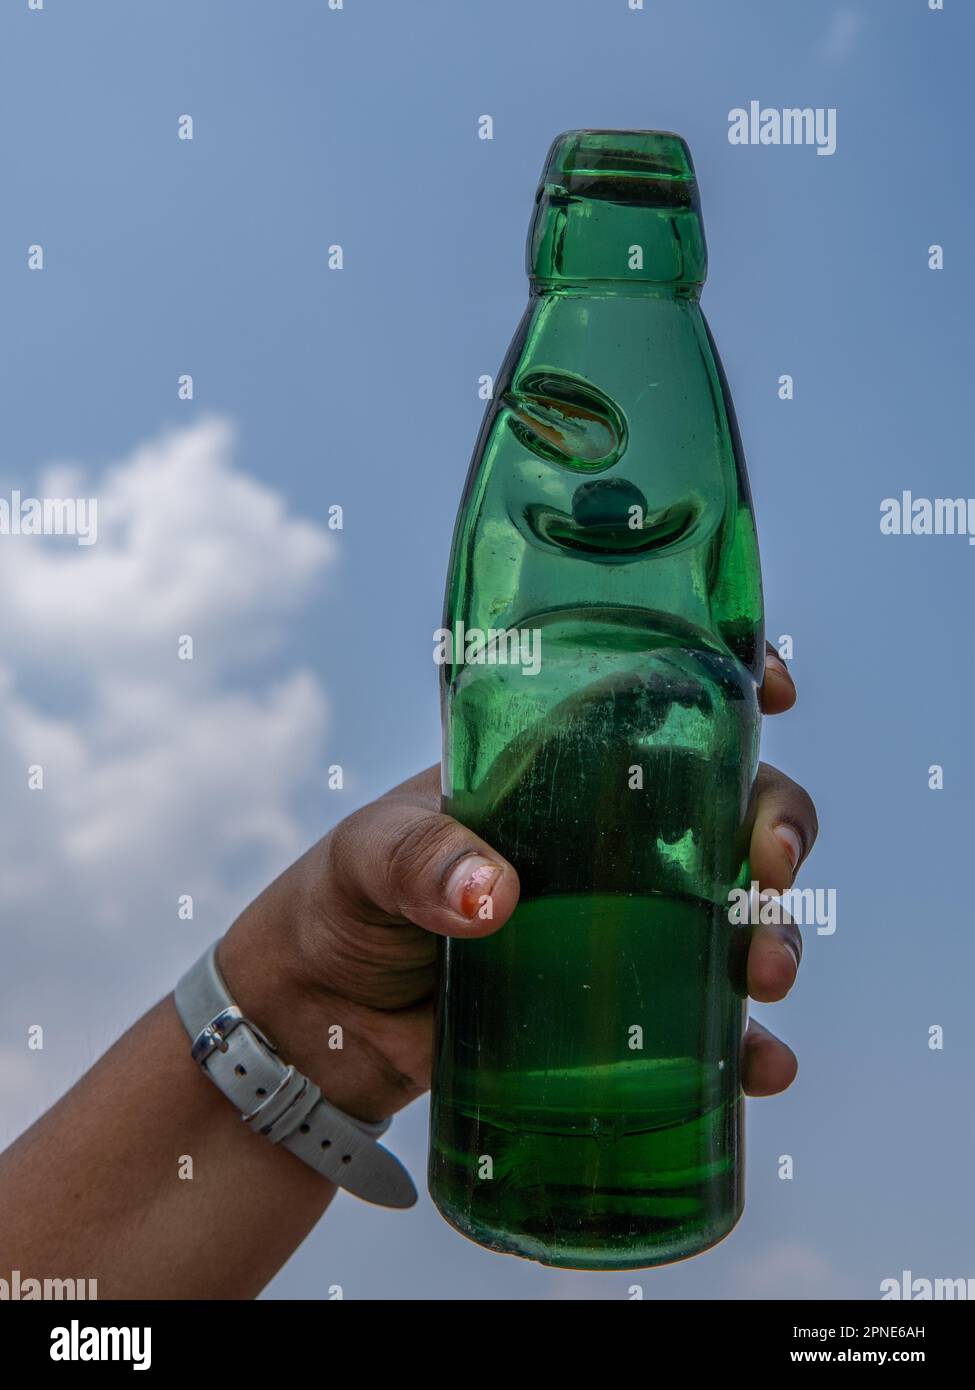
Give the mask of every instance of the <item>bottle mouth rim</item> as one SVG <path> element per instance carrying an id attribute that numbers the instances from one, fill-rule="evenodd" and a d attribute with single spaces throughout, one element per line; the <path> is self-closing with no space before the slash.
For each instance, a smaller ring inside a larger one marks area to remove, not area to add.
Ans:
<path id="1" fill-rule="evenodd" d="M 696 177 L 690 151 L 684 138 L 672 131 L 583 129 L 563 132 L 552 142 L 543 173 L 542 184 L 563 183 L 568 179 L 628 179 L 693 183 Z"/>

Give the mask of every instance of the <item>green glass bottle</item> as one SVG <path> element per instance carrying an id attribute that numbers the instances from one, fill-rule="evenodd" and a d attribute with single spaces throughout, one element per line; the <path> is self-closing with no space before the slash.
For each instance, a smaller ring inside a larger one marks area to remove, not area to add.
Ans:
<path id="1" fill-rule="evenodd" d="M 683 139 L 661 132 L 572 131 L 555 139 L 544 170 L 528 241 L 529 305 L 499 374 L 475 452 L 455 530 L 444 618 L 444 808 L 504 854 L 520 872 L 521 898 L 513 918 L 493 936 L 443 943 L 432 1104 L 430 1190 L 443 1216 L 485 1246 L 561 1266 L 596 1269 L 644 1267 L 693 1255 L 727 1235 L 742 1211 L 743 1173 L 740 1043 L 746 1014 L 744 979 L 747 930 L 729 922 L 729 892 L 749 882 L 747 851 L 758 750 L 764 643 L 759 553 L 739 438 L 727 384 L 698 302 L 707 267 L 694 167 Z"/>

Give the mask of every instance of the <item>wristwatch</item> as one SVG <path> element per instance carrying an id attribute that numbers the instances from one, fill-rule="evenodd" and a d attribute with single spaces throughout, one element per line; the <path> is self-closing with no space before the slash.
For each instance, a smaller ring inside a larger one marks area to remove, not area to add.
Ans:
<path id="1" fill-rule="evenodd" d="M 407 1208 L 417 1201 L 417 1192 L 410 1176 L 395 1156 L 375 1141 L 390 1127 L 390 1118 L 373 1125 L 345 1114 L 323 1097 L 318 1086 L 279 1058 L 275 1045 L 244 1015 L 233 1000 L 217 965 L 215 942 L 181 978 L 175 990 L 175 1006 L 191 1041 L 191 1057 L 239 1111 L 248 1127 L 292 1152 L 324 1177 L 362 1199 L 381 1206 Z"/>

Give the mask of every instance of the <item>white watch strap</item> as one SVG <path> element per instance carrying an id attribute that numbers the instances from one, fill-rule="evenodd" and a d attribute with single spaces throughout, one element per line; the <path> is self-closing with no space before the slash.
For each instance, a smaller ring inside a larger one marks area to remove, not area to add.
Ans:
<path id="1" fill-rule="evenodd" d="M 239 1011 L 216 964 L 216 943 L 182 977 L 175 990 L 175 1007 L 191 1040 L 191 1056 L 228 1099 L 241 1111 L 245 1124 L 274 1143 L 280 1143 L 329 1180 L 372 1204 L 401 1208 L 412 1206 L 418 1197 L 412 1180 L 397 1158 L 374 1141 L 389 1128 L 390 1119 L 373 1125 L 350 1117 L 325 1100 L 317 1085 L 277 1057 L 274 1045 Z"/>

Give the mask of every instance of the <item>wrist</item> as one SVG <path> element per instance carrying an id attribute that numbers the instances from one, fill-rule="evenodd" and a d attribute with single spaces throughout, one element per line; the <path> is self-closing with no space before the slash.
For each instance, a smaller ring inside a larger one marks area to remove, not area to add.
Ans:
<path id="1" fill-rule="evenodd" d="M 366 1009 L 311 983 L 303 970 L 300 953 L 280 930 L 269 939 L 244 916 L 221 939 L 216 959 L 231 994 L 245 1015 L 272 1040 L 281 1057 L 315 1082 L 327 1100 L 353 1117 L 372 1123 L 386 1118 L 407 1103 L 415 1093 L 404 1090 L 404 1079 L 371 1039 Z"/>

